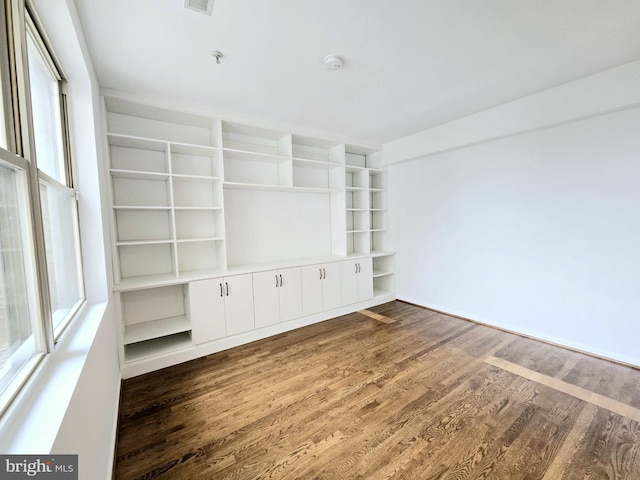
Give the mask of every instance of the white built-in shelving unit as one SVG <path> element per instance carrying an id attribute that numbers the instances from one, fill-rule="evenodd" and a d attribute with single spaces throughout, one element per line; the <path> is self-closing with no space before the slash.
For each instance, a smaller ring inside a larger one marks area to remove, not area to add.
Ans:
<path id="1" fill-rule="evenodd" d="M 347 145 L 345 149 L 345 183 L 347 220 L 346 224 L 347 242 L 347 254 L 352 255 L 369 254 L 373 261 L 373 274 L 374 296 L 382 295 L 395 290 L 394 275 L 394 253 L 388 251 L 388 218 L 386 182 L 386 172 L 383 168 L 381 152 L 369 150 L 355 146 Z"/>
<path id="2" fill-rule="evenodd" d="M 120 334 L 125 377 L 138 374 L 282 331 L 394 299 L 394 254 L 388 250 L 386 174 L 379 151 L 335 142 L 144 105 L 109 96 L 105 98 L 112 218 L 113 284 L 121 320 Z"/>

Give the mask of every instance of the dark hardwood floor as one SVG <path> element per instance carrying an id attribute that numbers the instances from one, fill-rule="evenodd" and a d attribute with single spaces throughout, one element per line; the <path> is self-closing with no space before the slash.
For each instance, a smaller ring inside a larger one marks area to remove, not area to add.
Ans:
<path id="1" fill-rule="evenodd" d="M 123 382 L 116 470 L 116 479 L 488 479 L 537 479 L 560 480 L 587 479 L 640 479 L 640 371 L 399 302 L 392 302 L 361 313 L 351 314 Z"/>

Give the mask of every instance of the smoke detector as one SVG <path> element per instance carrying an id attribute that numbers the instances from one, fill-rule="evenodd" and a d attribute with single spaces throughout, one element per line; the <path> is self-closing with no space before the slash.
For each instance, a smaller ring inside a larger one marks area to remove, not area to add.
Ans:
<path id="1" fill-rule="evenodd" d="M 342 58 L 335 54 L 329 54 L 324 57 L 324 61 L 325 67 L 329 70 L 334 70 L 338 69 L 343 65 L 343 61 Z"/>
<path id="2" fill-rule="evenodd" d="M 211 15 L 213 6 L 214 0 L 184 0 L 184 7 L 207 15 Z"/>

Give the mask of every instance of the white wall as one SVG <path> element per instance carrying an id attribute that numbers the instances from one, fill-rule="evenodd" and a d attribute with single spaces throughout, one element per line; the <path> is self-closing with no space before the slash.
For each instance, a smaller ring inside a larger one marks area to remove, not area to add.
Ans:
<path id="1" fill-rule="evenodd" d="M 581 88 L 594 79 L 584 79 L 492 110 L 439 128 L 454 132 L 447 140 L 448 147 L 434 151 L 434 143 L 416 144 L 417 137 L 434 138 L 429 130 L 393 145 L 394 152 L 406 151 L 393 160 L 404 160 L 422 151 L 426 157 L 389 166 L 390 231 L 397 254 L 397 296 L 401 299 L 632 364 L 640 365 L 637 337 L 640 332 L 640 182 L 640 107 L 634 105 L 640 91 L 640 85 L 627 80 L 639 70 L 636 65 L 606 73 L 613 84 L 629 94 L 626 108 L 617 90 L 615 109 L 602 90 Z M 498 128 L 486 128 L 487 118 L 493 119 L 493 125 L 508 125 L 507 118 L 536 118 L 535 128 L 525 127 L 503 136 Z M 574 114 L 560 99 L 572 94 L 593 104 L 602 99 L 600 106 L 580 113 L 577 120 L 565 120 Z M 551 102 L 542 116 L 537 99 L 558 98 L 555 109 Z M 476 137 L 473 127 L 484 128 L 484 137 Z"/>

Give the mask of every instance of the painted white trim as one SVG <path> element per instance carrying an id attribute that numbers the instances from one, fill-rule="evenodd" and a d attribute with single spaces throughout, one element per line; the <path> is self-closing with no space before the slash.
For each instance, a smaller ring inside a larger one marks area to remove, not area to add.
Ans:
<path id="1" fill-rule="evenodd" d="M 113 480 L 115 477 L 115 466 L 117 450 L 117 444 L 119 421 L 118 422 L 119 414 L 120 398 L 122 377 L 119 375 L 119 380 L 116 394 L 114 398 L 112 429 L 110 437 L 110 445 L 108 453 L 108 457 L 111 461 L 108 469 L 105 475 L 105 480 Z"/>
<path id="2" fill-rule="evenodd" d="M 439 153 L 525 133 L 561 125 L 603 114 L 640 106 L 640 61 L 636 61 L 559 86 L 468 116 L 383 144 L 383 158 L 386 165 L 407 161 Z"/>

